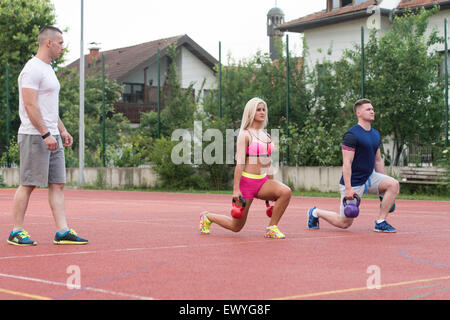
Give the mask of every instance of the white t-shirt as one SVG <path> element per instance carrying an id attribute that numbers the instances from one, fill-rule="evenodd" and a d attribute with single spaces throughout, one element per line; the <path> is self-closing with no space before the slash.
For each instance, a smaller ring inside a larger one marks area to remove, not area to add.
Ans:
<path id="1" fill-rule="evenodd" d="M 25 109 L 22 94 L 22 88 L 26 88 L 33 89 L 38 91 L 37 100 L 37 104 L 40 109 L 43 120 L 52 135 L 59 135 L 58 125 L 59 113 L 59 96 L 60 84 L 52 67 L 35 56 L 26 63 L 18 78 L 19 96 L 19 113 L 21 121 L 21 124 L 19 128 L 19 134 L 39 135 L 41 134 L 34 126 L 31 122 Z"/>

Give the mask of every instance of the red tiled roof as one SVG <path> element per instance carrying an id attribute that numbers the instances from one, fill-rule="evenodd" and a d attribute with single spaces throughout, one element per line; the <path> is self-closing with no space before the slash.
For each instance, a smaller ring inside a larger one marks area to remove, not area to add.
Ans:
<path id="1" fill-rule="evenodd" d="M 127 73 L 134 69 L 157 53 L 159 47 L 161 51 L 171 44 L 176 42 L 183 36 L 174 37 L 148 42 L 132 46 L 100 52 L 104 54 L 105 60 L 105 73 L 110 80 L 117 80 Z M 79 58 L 77 60 L 68 65 L 66 69 L 74 69 L 79 73 Z M 86 73 L 88 73 L 89 54 L 84 56 L 85 60 Z M 95 62 L 98 64 L 100 62 L 99 59 Z"/>
<path id="2" fill-rule="evenodd" d="M 321 20 L 325 18 L 336 16 L 348 13 L 360 11 L 365 10 L 370 6 L 375 5 L 381 1 L 374 0 L 370 0 L 355 6 L 347 6 L 342 8 L 336 9 L 330 11 L 324 10 L 288 22 L 280 25 L 277 27 L 282 28 L 301 23 Z"/>
<path id="3" fill-rule="evenodd" d="M 217 61 L 213 57 L 186 35 L 180 35 L 178 36 L 156 40 L 132 46 L 99 52 L 104 54 L 105 60 L 105 73 L 110 80 L 115 80 L 120 81 L 130 73 L 138 70 L 151 60 L 156 61 L 157 52 L 159 47 L 162 56 L 169 45 L 174 44 L 178 46 L 185 45 L 205 63 L 213 68 Z M 79 58 L 66 67 L 68 69 L 73 69 L 79 72 Z M 89 74 L 89 71 L 96 68 L 89 67 L 89 54 L 85 55 L 85 62 L 86 74 Z M 96 67 L 100 66 L 101 58 L 96 60 Z"/>
<path id="4" fill-rule="evenodd" d="M 438 4 L 446 1 L 430 0 L 401 0 L 397 7 L 397 9 L 401 9 L 418 7 L 428 5 Z"/>

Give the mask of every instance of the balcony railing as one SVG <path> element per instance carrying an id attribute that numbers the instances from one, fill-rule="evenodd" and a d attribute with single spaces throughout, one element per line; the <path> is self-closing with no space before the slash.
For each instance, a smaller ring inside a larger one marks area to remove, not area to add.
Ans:
<path id="1" fill-rule="evenodd" d="M 141 113 L 147 113 L 145 112 L 155 111 L 155 113 L 158 109 L 158 105 L 155 103 L 144 104 L 130 103 L 120 102 L 116 102 L 115 105 L 115 110 L 116 112 L 124 114 L 125 117 L 129 119 L 131 123 L 140 123 Z"/>
<path id="2" fill-rule="evenodd" d="M 140 123 L 141 112 L 142 113 L 158 110 L 158 87 L 152 86 L 145 86 L 144 93 L 138 91 L 134 93 L 124 93 L 121 101 L 115 103 L 115 111 L 119 113 L 123 113 L 125 117 L 129 119 L 131 123 Z M 161 90 L 161 109 L 165 108 L 164 107 L 164 97 L 167 93 L 167 88 L 163 87 Z"/>
<path id="3" fill-rule="evenodd" d="M 142 91 L 137 91 L 134 93 L 129 93 L 123 94 L 121 101 L 115 103 L 115 111 L 119 113 L 123 113 L 130 121 L 132 123 L 140 123 L 141 113 L 149 112 L 158 110 L 158 87 L 150 86 L 146 86 L 144 90 L 144 95 Z M 168 87 L 161 87 L 161 110 L 165 108 L 164 97 L 168 96 L 169 91 Z M 195 94 L 196 93 L 192 92 L 192 98 L 195 99 Z M 187 89 L 182 89 L 183 92 Z"/>

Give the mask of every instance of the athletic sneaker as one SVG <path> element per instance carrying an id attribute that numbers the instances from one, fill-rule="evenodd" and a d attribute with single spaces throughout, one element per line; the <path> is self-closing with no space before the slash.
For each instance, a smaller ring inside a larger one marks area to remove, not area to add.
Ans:
<path id="1" fill-rule="evenodd" d="M 315 207 L 308 209 L 308 221 L 307 225 L 309 229 L 319 229 L 319 218 L 314 217 L 312 213 L 315 208 L 316 210 L 316 207 Z"/>
<path id="2" fill-rule="evenodd" d="M 266 228 L 265 238 L 282 239 L 286 238 L 285 237 L 285 235 L 280 231 L 276 225 L 274 225 Z"/>
<path id="3" fill-rule="evenodd" d="M 88 243 L 88 240 L 82 238 L 78 236 L 76 232 L 72 229 L 71 229 L 63 234 L 60 234 L 58 231 L 55 235 L 55 237 L 53 243 L 59 245 L 83 245 Z"/>
<path id="4" fill-rule="evenodd" d="M 37 245 L 37 242 L 31 239 L 29 233 L 24 230 L 20 230 L 15 232 L 11 231 L 10 235 L 7 241 L 9 244 L 19 246 L 33 246 Z"/>
<path id="5" fill-rule="evenodd" d="M 376 232 L 391 233 L 395 233 L 396 231 L 397 230 L 385 221 L 383 221 L 379 223 L 378 224 L 376 220 L 374 230 Z"/>
<path id="6" fill-rule="evenodd" d="M 209 227 L 210 229 L 211 221 L 207 218 L 206 213 L 208 212 L 202 212 L 200 215 L 200 230 L 201 234 L 209 234 L 210 232 Z"/>

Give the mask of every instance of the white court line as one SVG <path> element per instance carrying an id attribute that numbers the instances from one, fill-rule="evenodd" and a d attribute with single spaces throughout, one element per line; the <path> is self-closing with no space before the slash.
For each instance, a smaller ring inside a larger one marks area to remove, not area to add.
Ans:
<path id="1" fill-rule="evenodd" d="M 143 300 L 154 300 L 154 298 L 119 292 L 106 290 L 92 287 L 80 287 L 82 288 L 77 290 L 84 290 L 107 294 L 112 295 L 126 297 Z M 6 274 L 0 273 L 0 277 L 28 281 L 40 283 L 57 286 L 63 286 L 67 288 L 67 284 L 62 282 L 51 281 L 42 279 L 28 277 Z"/>
<path id="2" fill-rule="evenodd" d="M 149 248 L 141 247 L 143 248 L 126 248 L 110 250 L 85 251 L 77 252 L 56 253 L 42 254 L 29 255 L 19 256 L 12 256 L 0 257 L 0 260 L 4 260 L 20 258 L 25 258 L 48 257 L 58 256 L 75 255 L 94 254 L 105 253 L 109 253 L 122 252 L 133 251 L 154 250 L 165 249 L 188 248 L 188 246 L 184 245 L 180 245 L 176 246 L 165 246 Z"/>

